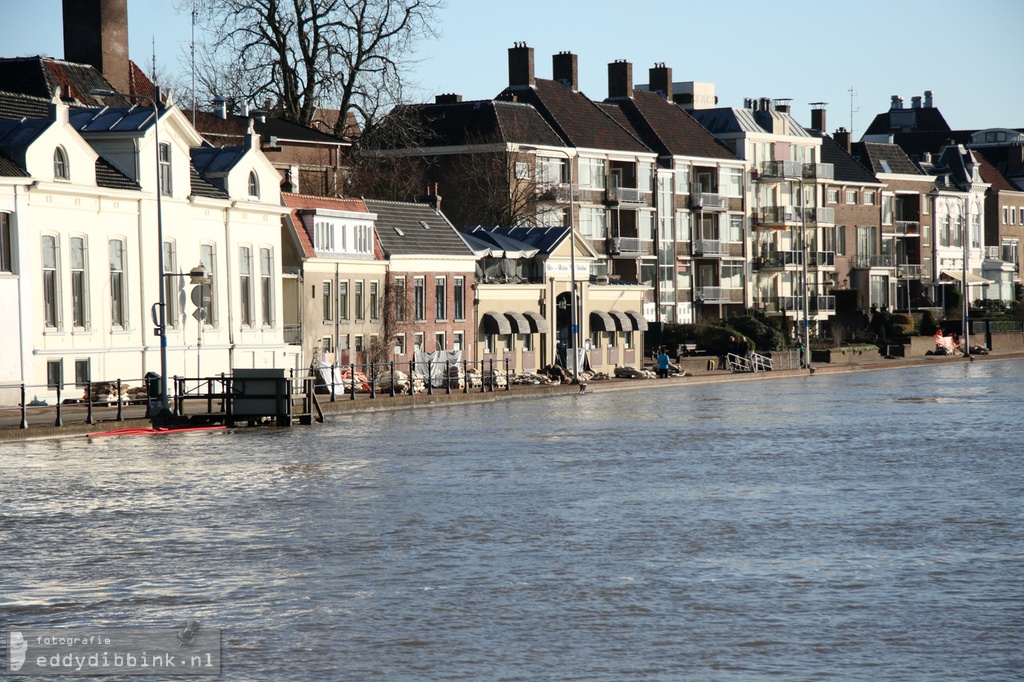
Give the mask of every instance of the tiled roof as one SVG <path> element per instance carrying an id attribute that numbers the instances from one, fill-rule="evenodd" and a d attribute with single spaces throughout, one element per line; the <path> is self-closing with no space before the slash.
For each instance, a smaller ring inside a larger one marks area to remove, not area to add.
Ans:
<path id="1" fill-rule="evenodd" d="M 260 135 L 262 143 L 267 143 L 272 136 L 282 140 L 290 140 L 335 146 L 349 144 L 345 140 L 302 125 L 271 116 L 264 116 L 262 121 L 255 115 L 248 116 L 230 115 L 225 119 L 211 112 L 197 111 L 195 125 L 196 131 L 205 138 L 218 145 L 235 144 L 245 136 L 248 130 L 250 120 L 252 120 L 255 132 Z"/>
<path id="2" fill-rule="evenodd" d="M 923 158 L 926 153 L 939 154 L 943 148 L 951 144 L 969 144 L 974 131 L 970 130 L 960 131 L 913 131 L 892 133 L 892 142 L 899 145 L 911 159 L 916 160 Z"/>
<path id="3" fill-rule="evenodd" d="M 0 119 L 41 118 L 48 118 L 51 98 L 37 97 L 14 92 L 0 91 Z"/>
<path id="4" fill-rule="evenodd" d="M 519 87 L 507 88 L 497 96 L 499 100 L 524 102 L 533 105 L 550 125 L 569 146 L 606 150 L 642 153 L 652 151 L 582 93 L 570 89 L 560 82 L 536 78 L 535 86 L 527 88 Z"/>
<path id="5" fill-rule="evenodd" d="M 29 177 L 29 174 L 9 157 L 0 150 L 0 176 L 5 177 Z"/>
<path id="6" fill-rule="evenodd" d="M 97 157 L 95 166 L 97 186 L 105 188 L 113 189 L 134 190 L 138 191 L 142 189 L 137 183 L 127 176 L 122 173 L 101 157 Z"/>
<path id="7" fill-rule="evenodd" d="M 726 148 L 688 113 L 677 105 L 652 92 L 634 91 L 634 97 L 611 102 L 620 108 L 640 138 L 644 140 L 647 146 L 664 155 L 736 160 L 738 157 Z"/>
<path id="8" fill-rule="evenodd" d="M 529 105 L 510 102 L 484 100 L 478 101 L 434 104 L 412 105 L 400 108 L 397 112 L 399 119 L 406 115 L 415 116 L 422 127 L 424 134 L 420 143 L 422 147 L 452 146 L 503 142 L 537 145 L 562 146 L 562 141 L 535 109 Z"/>
<path id="9" fill-rule="evenodd" d="M 878 183 L 877 178 L 863 165 L 855 159 L 842 147 L 829 136 L 814 132 L 813 134 L 823 139 L 820 151 L 822 162 L 832 164 L 834 169 L 834 179 L 839 182 L 862 183 Z"/>
<path id="10" fill-rule="evenodd" d="M 472 256 L 472 251 L 447 219 L 442 214 L 436 213 L 430 205 L 366 199 L 365 203 L 368 210 L 378 215 L 375 226 L 379 242 L 387 255 L 427 255 L 450 256 Z"/>
<path id="11" fill-rule="evenodd" d="M 937 132 L 950 131 L 950 127 L 938 109 L 934 107 L 915 108 L 891 110 L 876 116 L 863 135 L 888 134 L 902 129 Z M 893 117 L 893 112 L 899 112 Z"/>
<path id="12" fill-rule="evenodd" d="M 335 198 L 301 194 L 282 193 L 284 205 L 292 209 L 289 215 L 293 231 L 306 258 L 311 258 L 315 256 L 313 237 L 306 222 L 301 219 L 302 211 L 314 209 L 326 209 L 339 211 L 362 212 L 368 212 L 365 202 L 361 199 L 349 198 Z"/>
<path id="13" fill-rule="evenodd" d="M 882 143 L 860 142 L 851 145 L 851 155 L 863 165 L 876 174 L 881 173 L 889 173 L 907 175 L 922 175 L 920 169 L 912 162 L 898 145 Z"/>
<path id="14" fill-rule="evenodd" d="M 989 158 L 985 149 L 973 149 L 974 154 L 979 166 L 979 172 L 983 181 L 990 184 L 993 189 L 999 191 L 1012 191 L 1017 192 L 1021 190 L 1009 181 L 1006 177 Z"/>
<path id="15" fill-rule="evenodd" d="M 190 163 L 190 194 L 194 196 L 218 199 L 230 199 L 228 193 L 202 177 L 195 168 Z"/>

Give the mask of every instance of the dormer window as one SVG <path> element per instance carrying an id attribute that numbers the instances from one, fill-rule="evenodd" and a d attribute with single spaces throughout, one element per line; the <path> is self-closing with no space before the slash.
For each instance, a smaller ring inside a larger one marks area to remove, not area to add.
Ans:
<path id="1" fill-rule="evenodd" d="M 259 199 L 260 195 L 259 179 L 255 171 L 250 171 L 248 179 L 248 193 L 250 199 Z"/>
<path id="2" fill-rule="evenodd" d="M 56 147 L 54 154 L 54 180 L 69 180 L 69 167 L 67 155 L 65 151 L 62 147 Z"/>

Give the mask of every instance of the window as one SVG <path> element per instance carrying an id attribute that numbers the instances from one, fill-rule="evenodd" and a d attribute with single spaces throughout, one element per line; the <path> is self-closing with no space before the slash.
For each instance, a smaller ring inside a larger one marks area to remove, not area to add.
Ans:
<path id="1" fill-rule="evenodd" d="M 394 356 L 405 356 L 405 345 L 406 341 L 405 334 L 398 334 L 395 336 L 394 347 Z"/>
<path id="2" fill-rule="evenodd" d="M 47 361 L 47 384 L 48 388 L 53 389 L 63 388 L 63 359 L 53 359 Z"/>
<path id="3" fill-rule="evenodd" d="M 163 244 L 163 282 L 165 306 L 165 323 L 172 328 L 176 326 L 177 318 L 178 301 L 177 290 L 181 285 L 179 278 L 171 276 L 176 270 L 176 256 L 174 242 L 166 241 Z"/>
<path id="4" fill-rule="evenodd" d="M 827 189 L 827 204 L 839 204 L 839 189 Z"/>
<path id="5" fill-rule="evenodd" d="M 723 168 L 720 172 L 720 182 L 725 195 L 731 197 L 741 197 L 743 186 L 743 173 L 741 169 L 729 168 Z"/>
<path id="6" fill-rule="evenodd" d="M 380 318 L 379 303 L 379 282 L 373 280 L 370 284 L 370 291 L 369 295 L 370 299 L 369 303 L 370 307 L 370 316 L 371 320 L 376 320 Z"/>
<path id="7" fill-rule="evenodd" d="M 171 196 L 172 192 L 171 151 L 170 145 L 166 143 L 161 143 L 159 150 L 159 181 L 161 194 L 165 196 Z"/>
<path id="8" fill-rule="evenodd" d="M 349 291 L 349 283 L 346 279 L 339 282 L 338 300 L 339 304 L 339 320 L 350 320 Z"/>
<path id="9" fill-rule="evenodd" d="M 863 201 L 864 205 L 875 205 L 875 192 L 865 190 L 863 194 Z"/>
<path id="10" fill-rule="evenodd" d="M 882 194 L 882 225 L 892 225 L 894 216 L 894 196 L 890 194 Z"/>
<path id="11" fill-rule="evenodd" d="M 1009 207 L 1003 205 L 1002 210 L 1002 224 L 1005 225 L 1009 224 Z"/>
<path id="12" fill-rule="evenodd" d="M 72 306 L 73 328 L 88 328 L 88 311 L 85 240 L 81 237 L 71 237 L 70 243 Z"/>
<path id="13" fill-rule="evenodd" d="M 601 332 L 596 330 L 592 329 L 590 333 L 590 343 L 592 349 L 601 349 Z"/>
<path id="14" fill-rule="evenodd" d="M 514 340 L 516 336 L 513 334 L 503 334 L 502 337 L 503 351 L 507 353 L 513 352 L 515 348 Z"/>
<path id="15" fill-rule="evenodd" d="M 216 327 L 218 322 L 216 315 L 217 311 L 216 290 L 216 273 L 215 269 L 216 261 L 214 246 L 211 244 L 202 244 L 200 248 L 201 254 L 201 261 L 207 273 L 208 283 L 204 285 L 209 291 L 208 299 L 205 303 L 205 311 L 204 324 L 208 326 Z"/>
<path id="16" fill-rule="evenodd" d="M 67 154 L 63 148 L 58 146 L 54 152 L 54 180 L 69 180 L 69 167 Z"/>
<path id="17" fill-rule="evenodd" d="M 690 167 L 683 167 L 675 170 L 675 194 L 688 194 L 690 190 Z"/>
<path id="18" fill-rule="evenodd" d="M 110 284 L 111 306 L 111 324 L 116 327 L 127 328 L 127 323 L 126 315 L 127 309 L 125 300 L 126 294 L 124 241 L 116 239 L 109 240 Z"/>
<path id="19" fill-rule="evenodd" d="M 453 283 L 453 318 L 456 320 L 465 320 L 465 277 L 455 277 Z"/>
<path id="20" fill-rule="evenodd" d="M 333 321 L 333 308 L 332 285 L 332 281 L 322 281 L 322 302 L 323 322 L 329 322 Z"/>
<path id="21" fill-rule="evenodd" d="M 536 184 L 542 187 L 561 184 L 563 175 L 563 160 L 559 159 L 544 157 L 538 157 L 536 164 Z"/>
<path id="22" fill-rule="evenodd" d="M 607 333 L 608 341 L 608 345 L 607 343 L 608 348 L 616 348 L 617 344 L 618 332 L 614 331 L 610 331 Z"/>
<path id="23" fill-rule="evenodd" d="M 250 171 L 248 178 L 248 191 L 250 199 L 260 199 L 260 187 L 258 175 L 254 171 Z"/>
<path id="24" fill-rule="evenodd" d="M 50 328 L 59 328 L 60 324 L 58 261 L 58 255 L 57 242 L 55 236 L 43 235 L 42 241 L 43 288 L 44 302 L 44 311 L 45 327 Z"/>
<path id="25" fill-rule="evenodd" d="M 847 252 L 846 247 L 846 225 L 841 225 L 836 227 L 836 235 L 835 248 L 834 248 L 836 255 L 845 256 Z"/>
<path id="26" fill-rule="evenodd" d="M 0 213 L 0 272 L 13 272 L 12 250 L 11 243 L 10 216 L 6 213 Z"/>
<path id="27" fill-rule="evenodd" d="M 623 333 L 623 347 L 628 350 L 634 348 L 633 341 L 633 332 L 627 331 Z"/>
<path id="28" fill-rule="evenodd" d="M 353 350 L 358 353 L 364 352 L 364 339 L 363 335 L 355 335 L 354 340 Z"/>
<path id="29" fill-rule="evenodd" d="M 496 334 L 486 334 L 483 339 L 484 343 L 483 352 L 485 354 L 489 354 L 493 353 L 496 346 Z"/>
<path id="30" fill-rule="evenodd" d="M 273 326 L 274 315 L 273 286 L 273 263 L 272 250 L 269 248 L 260 248 L 260 265 L 262 313 L 262 322 L 263 326 Z"/>
<path id="31" fill-rule="evenodd" d="M 589 239 L 603 239 L 606 235 L 606 211 L 602 208 L 581 207 L 579 210 L 579 229 L 582 235 Z"/>
<path id="32" fill-rule="evenodd" d="M 730 214 L 728 227 L 727 240 L 730 243 L 742 243 L 744 238 L 744 216 L 742 215 Z"/>
<path id="33" fill-rule="evenodd" d="M 356 320 L 364 320 L 364 281 L 354 281 L 354 316 Z"/>
<path id="34" fill-rule="evenodd" d="M 323 336 L 321 344 L 322 354 L 328 354 L 333 352 L 333 340 L 331 336 Z"/>
<path id="35" fill-rule="evenodd" d="M 446 319 L 446 277 L 435 277 L 435 319 L 442 320 Z"/>
<path id="36" fill-rule="evenodd" d="M 407 309 L 406 277 L 397 275 L 394 279 L 395 317 L 396 321 L 401 322 L 406 321 Z"/>
<path id="37" fill-rule="evenodd" d="M 421 321 L 425 319 L 425 281 L 424 277 L 414 277 L 414 320 Z"/>
<path id="38" fill-rule="evenodd" d="M 744 264 L 741 262 L 723 262 L 721 268 L 721 284 L 722 288 L 731 289 L 743 289 L 743 280 Z"/>
<path id="39" fill-rule="evenodd" d="M 1016 219 L 1015 221 L 1016 213 L 1013 207 L 1011 207 L 1009 211 L 1010 225 L 1016 225 Z"/>
<path id="40" fill-rule="evenodd" d="M 435 351 L 441 351 L 445 350 L 446 346 L 446 336 L 444 332 L 435 332 Z"/>
<path id="41" fill-rule="evenodd" d="M 605 164 L 603 159 L 585 158 L 579 158 L 579 179 L 578 184 L 582 187 L 596 189 L 604 189 L 606 185 Z"/>
<path id="42" fill-rule="evenodd" d="M 75 387 L 87 387 L 91 380 L 90 359 L 75 359 Z"/>
<path id="43" fill-rule="evenodd" d="M 532 334 L 520 334 L 519 337 L 521 347 L 524 352 L 532 352 L 534 349 L 534 338 Z"/>
<path id="44" fill-rule="evenodd" d="M 253 324 L 253 299 L 252 264 L 251 249 L 245 245 L 239 248 L 240 305 L 241 324 L 250 328 Z"/>
<path id="45" fill-rule="evenodd" d="M 531 176 L 531 171 L 530 164 L 526 162 L 518 161 L 515 164 L 515 180 L 529 180 Z"/>
<path id="46" fill-rule="evenodd" d="M 453 351 L 461 351 L 465 350 L 465 337 L 464 332 L 458 331 L 453 333 Z"/>
<path id="47" fill-rule="evenodd" d="M 314 224 L 314 248 L 318 251 L 329 251 L 333 252 L 335 249 L 334 240 L 335 234 L 334 227 L 330 222 L 324 221 L 316 221 Z"/>
<path id="48" fill-rule="evenodd" d="M 414 333 L 414 353 L 422 353 L 424 350 L 424 333 Z"/>
<path id="49" fill-rule="evenodd" d="M 854 190 L 846 190 L 845 195 L 846 199 L 845 204 L 857 204 L 857 192 Z"/>

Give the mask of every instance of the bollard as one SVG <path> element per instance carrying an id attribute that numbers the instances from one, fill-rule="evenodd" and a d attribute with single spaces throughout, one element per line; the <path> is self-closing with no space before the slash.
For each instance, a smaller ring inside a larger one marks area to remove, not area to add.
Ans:
<path id="1" fill-rule="evenodd" d="M 356 388 L 355 367 L 354 363 L 350 363 L 351 385 L 351 400 L 356 400 Z"/>
<path id="2" fill-rule="evenodd" d="M 390 363 L 391 384 L 390 389 L 390 397 L 394 398 L 396 394 L 395 389 L 395 370 L 394 363 L 393 359 Z"/>
<path id="3" fill-rule="evenodd" d="M 62 399 L 61 395 L 62 391 L 62 381 L 58 380 L 56 387 L 56 401 L 57 399 L 56 408 L 56 417 L 55 426 L 59 427 L 63 426 L 62 413 Z"/>
<path id="4" fill-rule="evenodd" d="M 370 366 L 370 398 L 375 400 L 376 396 L 376 382 L 375 363 L 371 361 Z"/>
<path id="5" fill-rule="evenodd" d="M 469 387 L 468 378 L 468 365 L 466 360 L 463 360 L 463 379 L 462 377 L 463 385 L 463 393 L 468 394 Z"/>
<path id="6" fill-rule="evenodd" d="M 433 395 L 432 367 L 432 361 L 428 359 L 427 364 L 427 389 L 428 395 Z"/>
<path id="7" fill-rule="evenodd" d="M 331 370 L 331 389 L 330 402 L 336 402 L 335 391 L 335 380 L 337 367 L 336 362 L 332 361 Z"/>
<path id="8" fill-rule="evenodd" d="M 489 362 L 489 376 L 491 384 L 491 393 L 495 392 L 496 388 L 496 384 L 494 372 L 494 361 L 492 357 Z"/>
<path id="9" fill-rule="evenodd" d="M 480 393 L 484 393 L 486 389 L 486 383 L 484 379 L 484 371 L 485 361 L 481 358 L 480 364 L 480 368 L 481 388 Z"/>
<path id="10" fill-rule="evenodd" d="M 93 412 L 92 389 L 92 383 L 91 380 L 86 382 L 87 410 L 87 416 L 86 423 L 92 425 L 96 423 L 94 417 Z"/>
<path id="11" fill-rule="evenodd" d="M 116 421 L 120 422 L 124 420 L 123 415 L 123 402 L 119 400 L 117 402 L 117 408 Z M 122 389 L 122 383 L 119 377 L 116 382 L 118 395 L 120 396 Z M 150 398 L 148 392 L 148 384 L 147 386 L 147 404 Z"/>
<path id="12" fill-rule="evenodd" d="M 26 393 L 26 386 L 23 382 L 21 385 L 21 418 L 20 429 L 28 429 Z"/>
<path id="13" fill-rule="evenodd" d="M 410 396 L 414 395 L 414 387 L 413 376 L 414 366 L 415 362 L 411 360 L 409 364 L 410 365 L 409 372 L 409 394 Z"/>
<path id="14" fill-rule="evenodd" d="M 509 369 L 509 358 L 504 359 L 505 364 L 506 384 L 506 391 L 511 391 L 511 385 Z"/>
<path id="15" fill-rule="evenodd" d="M 446 394 L 449 395 L 451 394 L 451 371 L 450 358 L 447 358 L 446 361 L 445 384 Z"/>

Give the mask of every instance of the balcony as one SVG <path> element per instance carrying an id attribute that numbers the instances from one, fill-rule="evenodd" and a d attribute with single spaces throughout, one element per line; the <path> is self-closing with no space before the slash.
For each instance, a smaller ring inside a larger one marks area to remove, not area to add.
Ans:
<path id="1" fill-rule="evenodd" d="M 898 220 L 894 222 L 893 229 L 895 234 L 900 235 L 920 235 L 920 221 L 914 221 Z M 883 233 L 885 230 L 883 227 Z"/>
<path id="2" fill-rule="evenodd" d="M 914 279 L 918 280 L 921 279 L 922 273 L 922 266 L 919 264 L 905 264 L 897 266 L 897 277 L 901 279 Z"/>
<path id="3" fill-rule="evenodd" d="M 754 270 L 781 270 L 794 269 L 800 267 L 803 262 L 803 254 L 799 251 L 778 251 L 774 252 L 770 252 L 764 257 L 755 258 L 753 264 Z"/>
<path id="4" fill-rule="evenodd" d="M 801 178 L 803 172 L 802 163 L 793 161 L 770 161 L 762 164 L 760 171 L 755 179 L 760 182 L 777 182 Z"/>
<path id="5" fill-rule="evenodd" d="M 538 183 L 535 189 L 536 200 L 556 203 L 561 204 L 568 204 L 571 200 L 580 201 L 581 198 L 579 185 L 570 185 L 567 183 Z"/>
<path id="6" fill-rule="evenodd" d="M 985 258 L 991 260 L 1001 260 L 1001 248 L 997 246 L 985 246 Z"/>
<path id="7" fill-rule="evenodd" d="M 756 228 L 761 229 L 786 229 L 791 226 L 796 226 L 800 224 L 800 218 L 796 208 L 789 207 L 768 206 L 770 207 L 761 207 L 758 212 L 754 216 L 754 223 Z"/>
<path id="8" fill-rule="evenodd" d="M 728 209 L 728 197 L 716 193 L 702 192 L 700 183 L 692 183 L 689 198 L 689 205 L 692 210 L 718 210 L 723 211 Z"/>
<path id="9" fill-rule="evenodd" d="M 729 303 L 733 302 L 731 292 L 737 291 L 742 295 L 742 290 L 729 288 L 708 286 L 709 287 L 698 287 L 696 291 L 696 301 L 702 303 Z"/>
<path id="10" fill-rule="evenodd" d="M 294 345 L 301 345 L 302 341 L 302 324 L 287 324 L 283 326 L 283 338 L 285 344 Z"/>
<path id="11" fill-rule="evenodd" d="M 771 297 L 763 299 L 755 303 L 755 307 L 767 313 L 772 314 L 794 313 L 802 311 L 803 296 L 782 296 L 780 297 Z"/>
<path id="12" fill-rule="evenodd" d="M 821 207 L 814 207 L 804 209 L 804 214 L 808 223 L 817 224 L 835 224 L 835 214 L 833 208 Z"/>
<path id="13" fill-rule="evenodd" d="M 620 206 L 651 206 L 651 192 L 634 188 L 623 187 L 617 187 L 607 189 L 605 201 L 609 204 L 616 204 Z"/>
<path id="14" fill-rule="evenodd" d="M 890 254 L 885 255 L 858 255 L 854 257 L 852 266 L 856 268 L 894 268 L 896 265 L 894 256 Z"/>
<path id="15" fill-rule="evenodd" d="M 804 163 L 802 170 L 802 177 L 805 181 L 809 180 L 811 181 L 830 180 L 834 180 L 834 168 L 833 164 L 825 163 Z"/>
<path id="16" fill-rule="evenodd" d="M 650 240 L 644 240 L 633 237 L 613 237 L 605 240 L 606 253 L 610 256 L 615 257 L 620 257 L 635 258 L 639 256 L 644 256 L 653 255 L 654 251 L 653 248 L 654 242 Z"/>
<path id="17" fill-rule="evenodd" d="M 730 252 L 728 243 L 718 240 L 699 239 L 694 241 L 693 245 L 694 251 L 694 255 L 699 256 L 728 256 Z"/>
<path id="18" fill-rule="evenodd" d="M 835 312 L 835 296 L 829 295 L 812 295 L 809 299 L 810 313 L 824 313 L 831 314 Z"/>
<path id="19" fill-rule="evenodd" d="M 819 268 L 835 268 L 835 251 L 816 251 L 810 253 L 808 263 L 810 267 Z"/>

